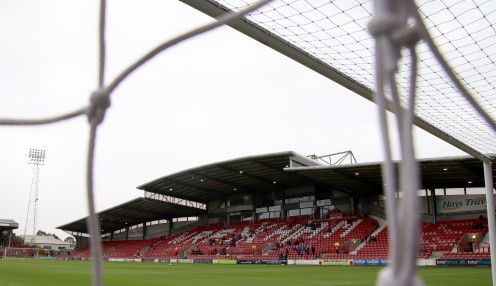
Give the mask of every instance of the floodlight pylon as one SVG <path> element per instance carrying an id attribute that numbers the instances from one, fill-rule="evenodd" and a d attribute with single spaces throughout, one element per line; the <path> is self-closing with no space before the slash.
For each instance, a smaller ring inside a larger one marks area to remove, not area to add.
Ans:
<path id="1" fill-rule="evenodd" d="M 40 149 L 30 148 L 28 155 L 28 164 L 33 166 L 33 172 L 30 189 L 30 193 L 27 207 L 25 224 L 24 229 L 24 238 L 27 234 L 29 221 L 30 221 L 31 205 L 33 209 L 32 220 L 32 231 L 31 229 L 32 236 L 31 243 L 35 242 L 34 241 L 34 237 L 36 234 L 36 230 L 38 218 L 39 191 L 40 173 L 40 167 L 44 165 L 45 159 L 45 149 Z"/>

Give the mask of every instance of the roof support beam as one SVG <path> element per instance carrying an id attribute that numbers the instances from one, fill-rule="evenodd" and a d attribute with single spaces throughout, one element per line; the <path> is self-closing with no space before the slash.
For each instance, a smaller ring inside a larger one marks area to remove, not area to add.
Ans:
<path id="1" fill-rule="evenodd" d="M 153 216 L 158 217 L 162 216 L 164 220 L 165 218 L 165 217 L 164 213 L 158 212 L 153 211 L 148 209 L 144 210 L 145 209 L 140 209 L 129 206 L 125 206 L 124 209 L 139 213 L 145 213 L 155 215 Z"/>
<path id="2" fill-rule="evenodd" d="M 216 194 L 217 195 L 222 197 L 226 195 L 216 190 L 211 189 L 202 187 L 202 186 L 192 183 L 190 183 L 173 179 L 163 179 L 164 182 L 169 182 L 175 185 L 182 185 L 191 188 L 199 190 L 201 190 Z"/>
<path id="3" fill-rule="evenodd" d="M 326 183 L 320 182 L 314 179 L 296 172 L 292 173 L 292 175 L 291 175 L 282 169 L 280 169 L 276 167 L 261 161 L 257 160 L 250 160 L 253 162 L 260 165 L 271 169 L 281 173 L 282 174 L 286 176 L 296 176 L 314 185 L 318 184 L 324 186 L 325 186 L 331 189 L 337 190 L 344 193 L 349 194 L 351 194 L 351 192 L 334 186 L 328 183 Z"/>
<path id="4" fill-rule="evenodd" d="M 157 194 L 171 197 L 183 200 L 186 200 L 193 201 L 205 204 L 208 202 L 207 199 L 203 198 L 193 197 L 189 195 L 179 194 L 178 194 L 175 192 L 169 192 L 165 190 L 158 188 L 160 189 L 144 189 L 144 191 Z"/>

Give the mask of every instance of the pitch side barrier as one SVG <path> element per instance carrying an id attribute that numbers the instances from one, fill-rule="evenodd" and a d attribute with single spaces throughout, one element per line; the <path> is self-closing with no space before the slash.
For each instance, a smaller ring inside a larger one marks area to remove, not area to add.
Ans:
<path id="1" fill-rule="evenodd" d="M 491 260 L 489 259 L 437 259 L 436 261 L 436 265 L 439 266 L 491 266 Z"/>
<path id="2" fill-rule="evenodd" d="M 387 266 L 391 262 L 387 259 L 324 259 L 302 260 L 296 260 L 292 259 L 286 260 L 279 260 L 261 259 L 255 260 L 243 259 L 239 260 L 233 259 L 156 259 L 148 258 L 144 259 L 138 258 L 109 258 L 104 261 L 115 262 L 131 262 L 154 263 L 185 264 L 219 264 L 230 265 L 239 264 L 243 265 L 250 264 L 279 265 L 299 265 L 322 266 Z M 417 259 L 417 266 L 491 266 L 491 259 Z M 92 260 L 90 259 L 77 258 L 79 259 L 70 258 L 64 260 Z"/>

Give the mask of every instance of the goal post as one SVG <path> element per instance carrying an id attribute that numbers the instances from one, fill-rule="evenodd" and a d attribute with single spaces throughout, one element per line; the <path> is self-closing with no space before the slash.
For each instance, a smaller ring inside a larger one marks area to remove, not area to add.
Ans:
<path id="1" fill-rule="evenodd" d="M 22 248 L 12 247 L 8 247 L 3 250 L 3 257 L 4 259 L 9 258 L 38 258 L 39 256 L 40 249 L 38 248 Z"/>

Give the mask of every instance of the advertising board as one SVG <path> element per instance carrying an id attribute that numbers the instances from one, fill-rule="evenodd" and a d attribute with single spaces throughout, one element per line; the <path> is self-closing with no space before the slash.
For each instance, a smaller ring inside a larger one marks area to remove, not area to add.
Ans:
<path id="1" fill-rule="evenodd" d="M 491 260 L 489 259 L 437 259 L 436 261 L 436 265 L 441 266 L 480 266 L 485 265 L 490 266 L 491 264 Z"/>
<path id="2" fill-rule="evenodd" d="M 322 265 L 335 266 L 352 266 L 353 264 L 353 260 L 349 259 L 325 259 L 322 261 Z"/>
<path id="3" fill-rule="evenodd" d="M 295 260 L 295 265 L 322 265 L 322 260 Z"/>
<path id="4" fill-rule="evenodd" d="M 228 259 L 216 259 L 211 262 L 214 264 L 237 264 L 237 261 L 236 260 Z"/>
<path id="5" fill-rule="evenodd" d="M 437 213 L 441 214 L 446 213 L 468 212 L 471 211 L 486 211 L 486 200 L 485 195 L 450 195 L 448 196 L 436 196 L 436 203 Z"/>
<path id="6" fill-rule="evenodd" d="M 212 259 L 193 259 L 193 263 L 198 264 L 211 264 L 213 263 Z"/>
<path id="7" fill-rule="evenodd" d="M 332 203 L 330 199 L 325 199 L 321 200 L 317 200 L 316 202 L 316 205 L 320 207 L 321 206 L 327 206 L 332 205 Z"/>
<path id="8" fill-rule="evenodd" d="M 306 208 L 313 208 L 314 206 L 314 202 L 302 202 L 301 201 L 300 206 L 301 209 Z"/>
<path id="9" fill-rule="evenodd" d="M 193 263 L 193 259 L 170 259 L 170 263 L 188 264 L 192 264 Z"/>
<path id="10" fill-rule="evenodd" d="M 288 261 L 286 260 L 237 260 L 237 264 L 279 264 L 288 264 Z"/>
<path id="11" fill-rule="evenodd" d="M 268 208 L 266 207 L 259 207 L 261 208 L 256 208 L 256 213 L 261 213 L 268 212 Z"/>
<path id="12" fill-rule="evenodd" d="M 385 259 L 357 259 L 353 260 L 353 265 L 356 266 L 385 266 L 389 264 L 389 260 Z"/>

